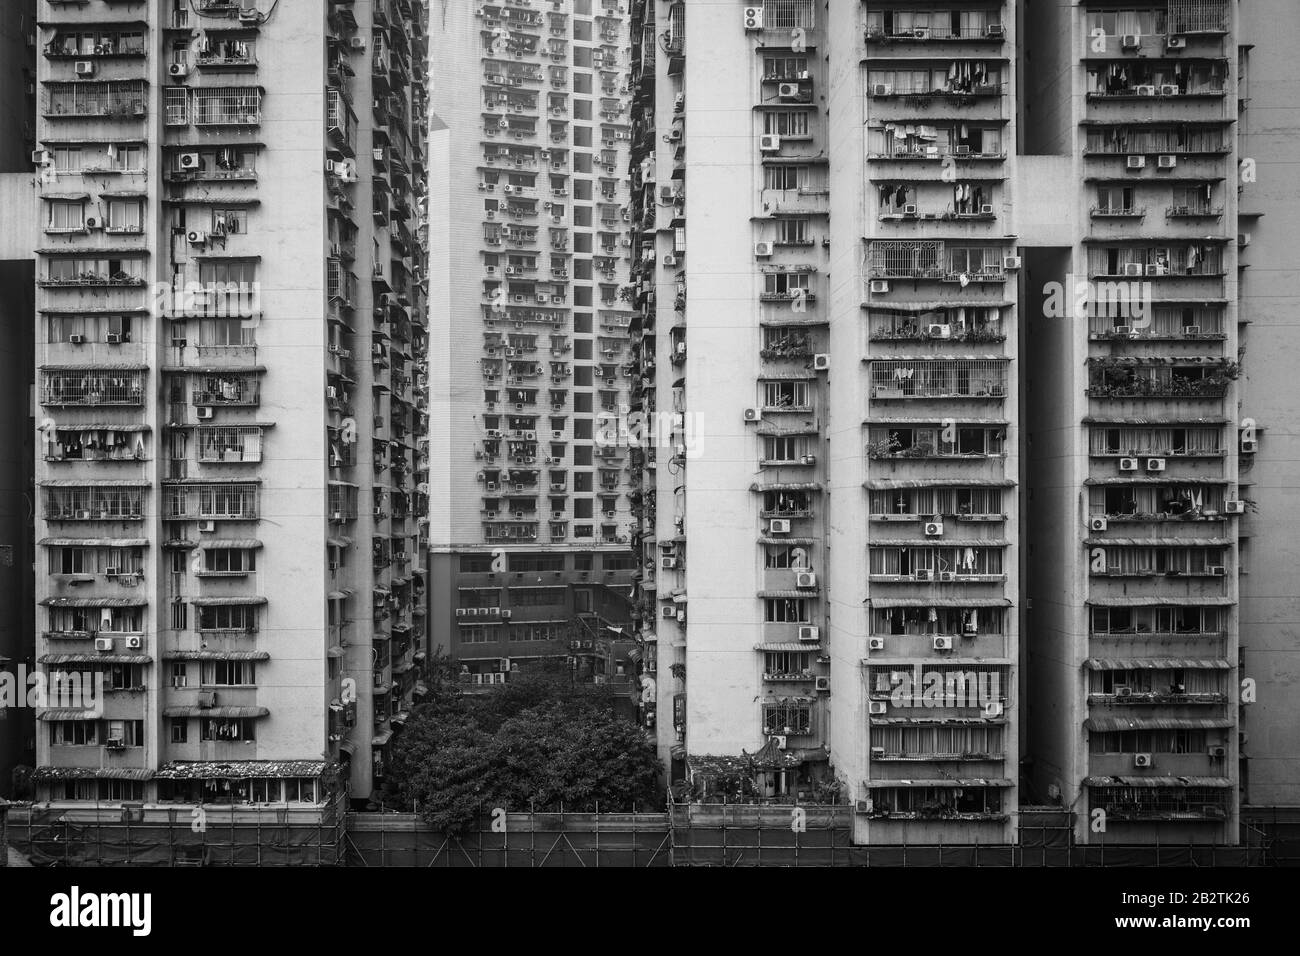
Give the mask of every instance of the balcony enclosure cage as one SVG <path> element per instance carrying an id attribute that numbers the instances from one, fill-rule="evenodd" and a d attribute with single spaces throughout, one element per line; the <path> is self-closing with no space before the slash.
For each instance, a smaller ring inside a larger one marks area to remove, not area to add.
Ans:
<path id="1" fill-rule="evenodd" d="M 873 398 L 880 400 L 891 399 L 977 398 L 1000 399 L 1006 396 L 1008 373 L 1007 359 L 941 359 L 937 360 L 905 360 L 872 362 L 869 367 Z"/>
<path id="2" fill-rule="evenodd" d="M 260 485 L 252 483 L 235 483 L 216 482 L 212 483 L 191 483 L 183 485 L 169 485 L 164 487 L 164 519 L 181 520 L 190 519 L 213 520 L 256 520 L 259 516 Z"/>
<path id="3" fill-rule="evenodd" d="M 1002 517 L 1004 513 L 1003 498 L 1005 489 L 997 487 L 969 486 L 945 487 L 911 487 L 888 490 L 871 490 L 869 500 L 871 516 L 959 517 Z"/>
<path id="4" fill-rule="evenodd" d="M 87 81 L 67 83 L 59 82 L 46 83 L 43 113 L 52 117 L 71 117 L 140 118 L 145 115 L 147 91 L 144 81 Z"/>
<path id="5" fill-rule="evenodd" d="M 1004 278 L 1004 265 L 1005 250 L 999 246 L 949 246 L 942 240 L 874 240 L 867 245 L 866 264 L 868 275 L 873 278 L 955 279 L 964 275 L 970 278 L 989 277 Z"/>
<path id="6" fill-rule="evenodd" d="M 48 520 L 107 520 L 130 521 L 142 520 L 143 514 L 143 502 L 147 492 L 145 487 L 105 483 L 75 486 L 46 487 L 42 489 L 45 507 L 43 516 Z"/>
<path id="7" fill-rule="evenodd" d="M 940 572 L 950 572 L 958 577 L 973 576 L 999 576 L 1004 573 L 1003 546 L 989 546 L 977 541 L 965 546 L 874 546 L 869 548 L 869 575 L 874 576 L 909 577 L 920 571 L 937 576 Z"/>

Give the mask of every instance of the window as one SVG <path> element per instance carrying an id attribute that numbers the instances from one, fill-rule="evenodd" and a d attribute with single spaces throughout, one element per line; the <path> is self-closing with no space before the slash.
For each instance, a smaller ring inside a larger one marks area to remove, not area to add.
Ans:
<path id="1" fill-rule="evenodd" d="M 204 571 L 209 574 L 242 575 L 255 571 L 255 551 L 251 549 L 219 548 L 209 548 L 204 550 Z"/>
<path id="2" fill-rule="evenodd" d="M 107 219 L 104 227 L 109 231 L 115 233 L 143 233 L 144 199 L 111 199 L 107 205 Z"/>
<path id="3" fill-rule="evenodd" d="M 811 665 L 811 652 L 798 652 L 780 651 L 780 652 L 764 652 L 764 673 L 768 675 L 804 675 L 810 672 Z"/>
<path id="4" fill-rule="evenodd" d="M 188 742 L 188 736 L 189 722 L 188 718 L 169 718 L 170 732 L 170 742 L 174 744 L 182 744 Z"/>
<path id="5" fill-rule="evenodd" d="M 808 59 L 804 56 L 764 56 L 763 79 L 768 80 L 796 80 L 808 73 Z"/>
<path id="6" fill-rule="evenodd" d="M 797 245 L 810 244 L 809 230 L 810 220 L 806 218 L 794 217 L 776 219 L 776 229 L 775 240 L 776 244 Z"/>
<path id="7" fill-rule="evenodd" d="M 50 744 L 54 746 L 94 746 L 99 744 L 98 724 L 96 721 L 55 721 L 50 724 Z"/>
<path id="8" fill-rule="evenodd" d="M 255 605 L 210 605 L 198 607 L 198 629 L 203 630 L 233 630 L 254 631 L 257 627 L 257 613 Z"/>
<path id="9" fill-rule="evenodd" d="M 769 134 L 775 134 L 785 137 L 794 137 L 801 138 L 809 136 L 809 110 L 785 110 L 775 111 L 769 110 L 764 113 L 764 133 Z"/>
<path id="10" fill-rule="evenodd" d="M 764 620 L 768 623 L 794 623 L 807 624 L 810 620 L 807 599 L 799 598 L 782 598 L 772 599 L 764 599 Z"/>
<path id="11" fill-rule="evenodd" d="M 793 190 L 805 188 L 809 181 L 809 166 L 777 165 L 764 167 L 764 188 L 775 190 Z"/>
<path id="12" fill-rule="evenodd" d="M 763 733 L 768 734 L 805 735 L 812 733 L 812 710 L 810 705 L 764 705 L 763 710 Z"/>
<path id="13" fill-rule="evenodd" d="M 805 454 L 805 440 L 803 436 L 764 436 L 763 460 L 769 462 L 798 462 Z"/>
<path id="14" fill-rule="evenodd" d="M 201 665 L 201 685 L 206 686 L 252 686 L 256 685 L 254 661 L 218 660 L 216 661 L 204 661 Z"/>
<path id="15" fill-rule="evenodd" d="M 223 741 L 250 742 L 255 740 L 255 721 L 250 718 L 200 718 L 200 739 L 204 741 Z"/>
<path id="16" fill-rule="evenodd" d="M 52 231 L 79 231 L 85 228 L 85 205 L 83 200 L 70 201 L 66 200 L 49 200 L 47 228 Z"/>

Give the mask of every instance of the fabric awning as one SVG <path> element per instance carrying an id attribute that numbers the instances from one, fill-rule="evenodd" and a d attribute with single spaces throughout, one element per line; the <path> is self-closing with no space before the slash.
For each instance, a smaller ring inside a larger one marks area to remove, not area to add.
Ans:
<path id="1" fill-rule="evenodd" d="M 121 423 L 93 423 L 85 424 L 78 422 L 65 422 L 57 426 L 58 430 L 79 432 L 98 431 L 113 431 L 134 433 L 151 431 L 151 425 L 133 422 Z M 85 314 L 79 310 L 77 314 Z"/>
<path id="2" fill-rule="evenodd" d="M 196 597 L 191 599 L 191 603 L 196 607 L 213 606 L 266 605 L 267 597 L 250 595 L 238 595 L 236 596 L 224 596 Z"/>
<path id="3" fill-rule="evenodd" d="M 1110 777 L 1102 776 L 1091 776 L 1084 779 L 1083 783 L 1088 786 L 1168 787 L 1188 787 L 1229 788 L 1234 786 L 1233 780 L 1225 777 L 1181 776 L 1155 776 L 1151 777 L 1125 776 Z"/>
<path id="4" fill-rule="evenodd" d="M 1084 723 L 1085 728 L 1094 732 L 1107 732 L 1141 730 L 1217 729 L 1225 729 L 1235 726 L 1234 721 L 1224 718 L 1163 718 L 1141 717 L 1095 717 L 1087 719 Z"/>
<path id="5" fill-rule="evenodd" d="M 757 539 L 759 544 L 790 545 L 794 545 L 805 546 L 817 544 L 817 539 L 805 537 L 760 537 Z"/>
<path id="6" fill-rule="evenodd" d="M 1010 424 L 1007 419 L 985 418 L 952 418 L 935 415 L 928 418 L 872 417 L 863 420 L 863 424 L 868 426 L 879 425 L 897 425 L 907 427 L 924 427 L 931 424 L 938 425 L 974 426 L 978 425 L 1006 427 Z"/>
<path id="7" fill-rule="evenodd" d="M 40 605 L 51 607 L 85 608 L 112 607 L 142 607 L 147 605 L 147 599 L 140 597 L 49 597 L 41 600 Z"/>
<path id="8" fill-rule="evenodd" d="M 201 717 L 224 718 L 254 718 L 268 716 L 270 712 L 267 708 L 258 706 L 217 706 L 206 708 L 195 706 L 176 706 L 164 708 L 163 717 Z"/>
<path id="9" fill-rule="evenodd" d="M 41 487 L 86 487 L 91 489 L 117 487 L 126 487 L 147 488 L 151 486 L 150 482 L 137 479 L 98 479 L 76 478 L 47 479 L 40 482 Z"/>
<path id="10" fill-rule="evenodd" d="M 786 426 L 781 426 L 773 422 L 764 422 L 759 424 L 756 430 L 757 435 L 769 437 L 815 435 L 820 434 L 820 430 L 817 426 L 809 424 Z"/>
<path id="11" fill-rule="evenodd" d="M 994 718 L 974 717 L 936 717 L 870 716 L 869 721 L 871 725 L 958 726 L 973 726 L 1002 725 L 1008 723 L 1007 718 L 1003 717 Z"/>
<path id="12" fill-rule="evenodd" d="M 1010 358 L 1003 355 L 975 354 L 953 354 L 943 353 L 926 355 L 894 355 L 874 354 L 863 357 L 862 361 L 869 362 L 883 361 L 896 362 L 913 362 L 922 363 L 938 361 L 965 361 L 998 362 L 1005 363 L 1010 362 Z"/>
<path id="13" fill-rule="evenodd" d="M 270 659 L 270 654 L 265 651 L 228 651 L 206 650 L 179 650 L 166 652 L 162 655 L 163 661 L 265 661 Z"/>
<path id="14" fill-rule="evenodd" d="M 1118 659 L 1100 658 L 1090 658 L 1083 663 L 1086 669 L 1099 671 L 1126 670 L 1206 669 L 1226 670 L 1231 668 L 1229 661 L 1218 659 L 1154 658 Z"/>
<path id="15" fill-rule="evenodd" d="M 383 747 L 388 743 L 392 735 L 392 731 L 385 731 L 375 736 L 372 740 L 372 747 Z"/>
<path id="16" fill-rule="evenodd" d="M 872 607 L 880 609 L 897 608 L 917 608 L 940 607 L 967 608 L 1003 608 L 1012 606 L 1012 600 L 1005 598 L 949 598 L 945 597 L 923 598 L 873 598 L 868 598 L 868 602 Z"/>
<path id="17" fill-rule="evenodd" d="M 1013 781 L 1005 778 L 934 778 L 930 779 L 875 779 L 862 781 L 864 787 L 871 789 L 894 788 L 914 788 L 929 787 L 944 788 L 989 787 L 1004 788 L 1014 786 Z"/>
<path id="18" fill-rule="evenodd" d="M 983 301 L 935 301 L 887 303 L 872 302 L 863 306 L 873 311 L 909 313 L 939 311 L 950 309 L 965 308 L 972 311 L 988 308 L 1008 308 L 1013 304 L 1005 300 Z"/>
<path id="19" fill-rule="evenodd" d="M 1085 424 L 1111 425 L 1118 426 L 1172 426 L 1177 427 L 1202 425 L 1225 424 L 1232 420 L 1225 416 L 1193 417 L 1189 416 L 1138 418 L 1091 416 L 1085 416 L 1080 420 Z"/>

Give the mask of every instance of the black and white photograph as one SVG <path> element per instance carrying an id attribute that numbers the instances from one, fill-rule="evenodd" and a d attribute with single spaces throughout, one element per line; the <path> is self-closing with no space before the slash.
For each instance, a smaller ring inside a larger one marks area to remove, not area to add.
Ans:
<path id="1" fill-rule="evenodd" d="M 1284 925 L 1278 869 L 1300 866 L 1300 13 L 1295 0 L 0 0 L 0 911 L 33 938 L 200 943 L 195 897 L 242 918 L 275 913 L 264 942 L 382 943 L 386 919 L 522 895 L 577 901 L 584 870 L 686 869 L 711 882 L 712 904 L 679 873 L 661 889 L 715 920 L 757 869 L 860 870 L 840 892 L 868 912 L 871 942 L 912 941 L 944 910 L 1066 918 L 1082 939 L 1150 941 L 1170 929 L 1242 946 L 1242 931 Z M 446 870 L 515 869 L 480 885 Z"/>

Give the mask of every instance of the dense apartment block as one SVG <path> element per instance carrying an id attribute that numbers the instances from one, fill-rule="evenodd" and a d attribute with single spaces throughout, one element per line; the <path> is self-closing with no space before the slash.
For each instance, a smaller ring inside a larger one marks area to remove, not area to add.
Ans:
<path id="1" fill-rule="evenodd" d="M 1247 515 L 1286 507 L 1280 466 L 1266 467 L 1269 428 L 1284 394 L 1286 273 L 1249 271 L 1251 235 L 1286 189 L 1255 166 L 1284 162 L 1265 121 L 1241 152 L 1257 89 L 1274 110 L 1285 101 L 1281 60 L 1267 38 L 1278 4 L 1256 8 L 1247 39 L 1233 0 L 886 1 L 828 5 L 808 0 L 703 5 L 647 0 L 632 4 L 633 339 L 640 342 L 637 393 L 674 436 L 640 472 L 634 542 L 643 568 L 633 614 L 660 663 L 660 747 L 681 792 L 706 800 L 739 794 L 781 803 L 835 798 L 853 803 L 859 842 L 1011 843 L 1022 802 L 1072 809 L 1076 840 L 1089 843 L 1236 842 L 1247 780 L 1274 802 L 1295 802 L 1279 720 L 1296 699 L 1281 676 L 1293 660 L 1283 638 L 1296 603 L 1271 567 L 1262 567 L 1252 619 L 1241 618 L 1246 543 L 1256 555 L 1291 550 L 1282 525 Z M 1243 725 L 1257 713 L 1269 759 L 1250 775 Z M 1254 377 L 1246 340 L 1259 311 L 1269 354 Z"/>
<path id="2" fill-rule="evenodd" d="M 628 685 L 641 669 L 651 667 L 626 625 L 632 574 L 630 476 L 646 452 L 627 437 L 627 420 L 641 405 L 629 386 L 638 354 L 628 338 L 630 234 L 626 172 L 629 140 L 627 19 L 613 0 L 505 0 L 447 7 L 430 32 L 437 72 L 433 84 L 432 275 L 437 311 L 447 319 L 431 332 L 432 454 L 442 466 L 430 479 L 432 641 L 456 659 L 468 687 L 505 683 L 512 673 L 541 663 L 570 668 L 579 679 Z"/>
<path id="3" fill-rule="evenodd" d="M 426 650 L 421 536 L 427 288 L 424 248 L 426 9 L 420 0 L 338 0 L 312 4 L 221 0 L 42 2 L 37 33 L 39 104 L 34 162 L 39 184 L 36 284 L 36 662 L 44 674 L 72 673 L 103 690 L 96 700 L 53 701 L 38 714 L 36 796 L 49 801 L 323 805 L 336 799 L 336 768 L 351 798 L 365 801 L 383 780 L 386 749 L 422 689 L 417 679 Z"/>

